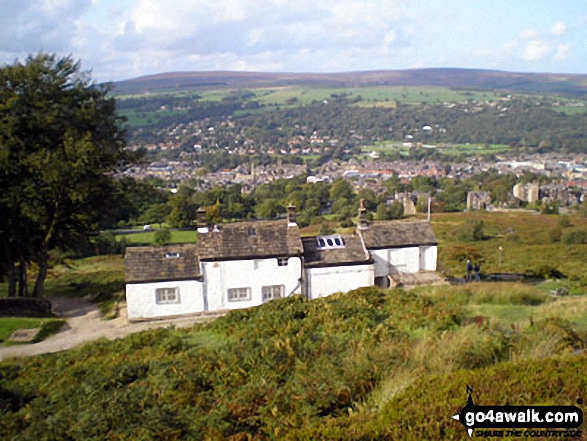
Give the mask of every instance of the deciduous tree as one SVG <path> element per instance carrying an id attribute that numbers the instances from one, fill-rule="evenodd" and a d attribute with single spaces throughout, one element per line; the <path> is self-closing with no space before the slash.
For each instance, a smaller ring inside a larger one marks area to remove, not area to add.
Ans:
<path id="1" fill-rule="evenodd" d="M 125 139 L 119 123 L 114 99 L 108 96 L 108 88 L 96 86 L 87 74 L 82 73 L 79 64 L 69 57 L 59 59 L 55 55 L 41 54 L 0 69 L 0 184 L 3 190 L 0 196 L 0 245 L 3 264 L 10 274 L 17 264 L 22 268 L 33 261 L 38 269 L 33 295 L 41 297 L 48 268 L 48 256 L 51 249 L 72 247 L 95 231 L 112 195 L 112 172 L 126 157 L 124 150 Z M 26 281 L 21 277 L 21 287 Z"/>

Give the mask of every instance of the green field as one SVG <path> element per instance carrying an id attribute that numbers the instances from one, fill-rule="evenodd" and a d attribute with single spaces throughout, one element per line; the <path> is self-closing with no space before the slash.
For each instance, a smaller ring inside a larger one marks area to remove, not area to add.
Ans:
<path id="1" fill-rule="evenodd" d="M 8 342 L 9 337 L 17 330 L 22 329 L 34 329 L 38 327 L 39 331 L 32 342 L 35 343 L 41 341 L 50 335 L 58 331 L 62 327 L 66 320 L 55 318 L 30 318 L 8 317 L 2 317 L 0 320 L 0 343 L 9 344 L 18 344 L 13 342 Z"/>
<path id="2" fill-rule="evenodd" d="M 130 245 L 142 245 L 149 246 L 155 244 L 155 231 L 148 232 L 143 232 L 128 234 L 120 234 L 115 237 L 119 241 L 124 238 L 125 242 Z M 194 230 L 185 231 L 179 230 L 171 230 L 171 238 L 168 243 L 172 244 L 193 243 L 197 243 L 197 232 Z"/>
<path id="3" fill-rule="evenodd" d="M 281 87 L 242 89 L 255 95 L 249 101 L 257 101 L 261 104 L 271 106 L 306 105 L 316 101 L 332 100 L 334 95 L 350 99 L 360 98 L 359 106 L 394 106 L 396 101 L 406 104 L 420 104 L 424 102 L 429 104 L 450 103 L 464 103 L 469 100 L 488 101 L 498 98 L 491 91 L 470 91 L 451 89 L 444 87 L 422 86 L 386 86 L 333 88 L 327 87 L 279 86 Z M 167 92 L 158 94 L 154 96 L 168 96 L 173 95 L 182 96 L 199 95 L 201 101 L 220 101 L 240 89 L 203 89 L 196 92 Z M 141 97 L 141 94 L 116 97 L 120 99 Z M 132 114 L 129 111 L 127 117 L 132 118 Z M 297 100 L 289 103 L 288 100 Z"/>
<path id="4" fill-rule="evenodd" d="M 145 127 L 157 123 L 161 119 L 175 116 L 179 116 L 187 114 L 187 110 L 183 111 L 173 110 L 174 111 L 166 110 L 160 110 L 149 112 L 140 112 L 130 109 L 124 109 L 119 111 L 119 116 L 127 118 L 127 124 L 131 127 Z"/>
<path id="5" fill-rule="evenodd" d="M 487 101 L 495 98 L 491 92 L 475 91 L 461 91 L 440 87 L 406 87 L 392 86 L 337 88 L 308 88 L 296 86 L 265 89 L 257 89 L 253 90 L 257 95 L 257 99 L 261 104 L 272 105 L 286 105 L 288 100 L 297 99 L 294 105 L 307 104 L 317 101 L 330 100 L 336 95 L 349 99 L 362 98 L 357 105 L 364 106 L 394 106 L 396 101 L 407 104 L 420 104 L 424 102 L 431 104 L 449 102 L 464 103 L 471 99 L 482 101 Z"/>
<path id="6" fill-rule="evenodd" d="M 577 215 L 569 217 L 571 225 L 561 228 L 561 217 L 514 212 L 474 213 L 433 213 L 431 219 L 433 229 L 439 242 L 439 267 L 449 275 L 461 277 L 465 271 L 466 255 L 476 256 L 481 263 L 483 272 L 510 272 L 514 273 L 543 272 L 548 269 L 556 270 L 572 280 L 582 280 L 587 287 L 585 273 L 585 256 L 587 256 L 587 244 L 567 244 L 562 241 L 553 241 L 552 233 L 560 229 L 563 236 L 573 231 L 587 230 L 587 218 Z M 471 242 L 463 241 L 461 236 L 473 223 L 479 221 L 483 222 L 484 240 Z M 500 247 L 502 248 L 500 265 Z"/>
<path id="7" fill-rule="evenodd" d="M 507 145 L 501 144 L 492 144 L 488 145 L 478 144 L 449 144 L 441 143 L 439 144 L 431 143 L 432 145 L 436 145 L 435 151 L 448 155 L 463 154 L 497 154 L 506 152 L 511 148 Z M 397 152 L 406 153 L 409 151 L 410 147 L 403 146 L 403 141 L 385 141 L 383 142 L 378 142 L 372 146 L 363 146 L 360 150 L 364 153 L 378 152 L 381 153 L 390 153 Z"/>

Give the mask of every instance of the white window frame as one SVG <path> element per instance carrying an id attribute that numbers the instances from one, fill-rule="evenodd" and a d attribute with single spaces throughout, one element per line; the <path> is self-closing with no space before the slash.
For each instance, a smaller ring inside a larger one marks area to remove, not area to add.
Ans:
<path id="1" fill-rule="evenodd" d="M 262 299 L 263 303 L 264 303 L 277 298 L 283 298 L 285 295 L 285 285 L 272 285 L 270 286 L 262 286 Z"/>
<path id="2" fill-rule="evenodd" d="M 227 297 L 229 302 L 247 301 L 251 301 L 251 287 L 240 287 L 238 288 L 229 288 L 227 291 Z"/>
<path id="3" fill-rule="evenodd" d="M 181 303 L 180 296 L 179 287 L 163 287 L 161 288 L 156 288 L 155 292 L 156 298 L 156 304 L 177 304 Z"/>

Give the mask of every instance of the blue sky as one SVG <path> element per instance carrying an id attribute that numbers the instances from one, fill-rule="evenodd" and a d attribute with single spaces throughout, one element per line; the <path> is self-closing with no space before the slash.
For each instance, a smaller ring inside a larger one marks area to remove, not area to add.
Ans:
<path id="1" fill-rule="evenodd" d="M 93 78 L 99 81 L 111 81 L 170 71 L 228 70 L 282 72 L 331 72 L 429 67 L 451 67 L 493 69 L 520 72 L 587 73 L 587 2 L 582 0 L 399 0 L 123 0 L 1 0 L 0 5 L 0 62 L 4 64 L 40 51 L 52 52 L 80 59 L 84 68 L 92 71 Z"/>

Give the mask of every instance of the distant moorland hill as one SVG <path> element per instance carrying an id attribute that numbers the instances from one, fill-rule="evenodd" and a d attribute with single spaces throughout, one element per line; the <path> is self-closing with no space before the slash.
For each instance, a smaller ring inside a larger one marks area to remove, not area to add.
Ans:
<path id="1" fill-rule="evenodd" d="M 179 91 L 208 88 L 251 88 L 284 86 L 329 87 L 400 86 L 439 86 L 453 88 L 465 88 L 479 90 L 498 90 L 528 93 L 554 93 L 581 96 L 587 95 L 587 75 L 569 74 L 521 73 L 485 70 L 447 68 L 432 68 L 428 69 L 394 70 L 335 73 L 275 73 L 219 71 L 162 73 L 118 82 L 114 83 L 116 95 Z"/>

